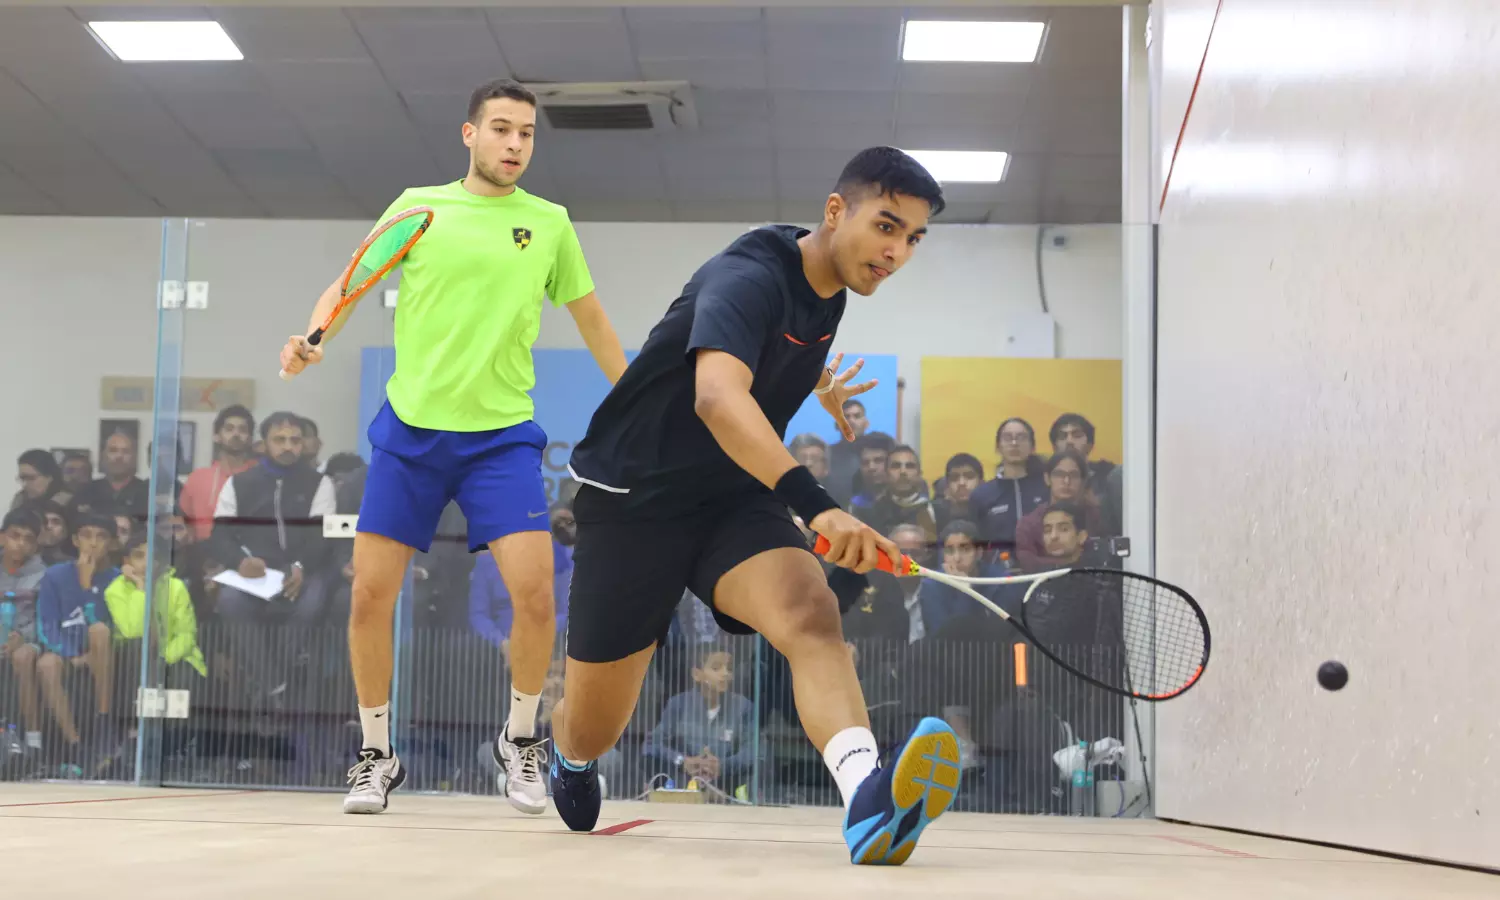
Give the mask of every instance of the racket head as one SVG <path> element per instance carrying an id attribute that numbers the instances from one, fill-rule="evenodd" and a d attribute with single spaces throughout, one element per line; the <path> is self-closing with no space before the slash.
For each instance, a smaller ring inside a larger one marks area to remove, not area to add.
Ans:
<path id="1" fill-rule="evenodd" d="M 401 211 L 381 223 L 369 234 L 356 251 L 345 271 L 341 285 L 341 293 L 345 299 L 355 299 L 379 282 L 396 267 L 429 227 L 435 214 L 431 207 L 419 206 Z"/>
<path id="2" fill-rule="evenodd" d="M 1146 576 L 1115 569 L 1079 568 L 1064 571 L 1031 584 L 1021 608 L 1020 624 L 1034 644 L 1053 661 L 1082 679 L 1115 693 L 1153 703 L 1179 697 L 1199 682 L 1211 656 L 1211 633 L 1206 616 L 1194 598 L 1178 586 Z"/>

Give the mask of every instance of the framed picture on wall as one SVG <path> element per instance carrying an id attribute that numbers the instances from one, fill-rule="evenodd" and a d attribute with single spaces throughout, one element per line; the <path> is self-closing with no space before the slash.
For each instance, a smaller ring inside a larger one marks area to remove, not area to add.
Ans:
<path id="1" fill-rule="evenodd" d="M 110 437 L 116 434 L 123 434 L 130 439 L 139 459 L 140 446 L 139 439 L 140 424 L 138 419 L 101 419 L 99 428 L 97 473 L 102 476 L 104 472 L 103 466 L 106 455 L 106 444 Z"/>

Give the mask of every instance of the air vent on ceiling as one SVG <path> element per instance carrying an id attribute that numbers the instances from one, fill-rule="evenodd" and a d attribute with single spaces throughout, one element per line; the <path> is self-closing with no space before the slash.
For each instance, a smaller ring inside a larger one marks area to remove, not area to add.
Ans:
<path id="1" fill-rule="evenodd" d="M 644 103 L 615 105 L 584 105 L 574 106 L 547 104 L 542 107 L 548 123 L 553 128 L 568 130 L 645 130 L 653 128 L 653 119 L 651 111 Z"/>
<path id="2" fill-rule="evenodd" d="M 660 132 L 697 130 L 697 118 L 691 85 L 682 81 L 657 82 L 573 83 L 527 84 L 537 96 L 541 111 L 551 127 L 561 130 Z"/>

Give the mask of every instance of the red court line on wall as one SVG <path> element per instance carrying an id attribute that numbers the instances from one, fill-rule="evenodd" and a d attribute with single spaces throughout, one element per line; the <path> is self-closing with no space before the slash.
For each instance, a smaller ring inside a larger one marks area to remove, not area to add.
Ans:
<path id="1" fill-rule="evenodd" d="M 1156 835 L 1160 839 L 1237 858 L 1256 859 L 1262 858 L 1250 853 L 1223 848 L 1189 839 L 1165 835 Z"/>
<path id="2" fill-rule="evenodd" d="M 1171 179 L 1201 82 L 1213 36 L 1225 0 L 1218 0 L 1195 79 L 1166 175 L 1159 206 L 1159 213 L 1164 209 L 1170 186 Z"/>
<path id="3" fill-rule="evenodd" d="M 131 797 L 117 797 L 35 802 L 0 804 L 0 808 L 45 807 L 68 805 L 181 799 L 211 797 L 221 797 L 261 793 L 258 791 L 243 790 L 239 791 L 220 791 L 193 793 L 178 793 Z"/>
<path id="4" fill-rule="evenodd" d="M 648 824 L 655 820 L 639 819 L 621 823 L 591 832 L 592 835 L 616 835 L 637 827 Z"/>

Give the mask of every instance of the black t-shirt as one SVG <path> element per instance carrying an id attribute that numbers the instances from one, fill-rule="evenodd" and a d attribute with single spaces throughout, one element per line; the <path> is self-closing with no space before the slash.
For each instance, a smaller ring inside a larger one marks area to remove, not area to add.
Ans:
<path id="1" fill-rule="evenodd" d="M 646 508 L 664 515 L 700 508 L 737 492 L 767 490 L 726 455 L 694 410 L 696 350 L 711 349 L 731 353 L 753 371 L 751 394 L 783 441 L 790 420 L 820 380 L 846 301 L 844 290 L 827 299 L 819 297 L 805 278 L 798 239 L 809 232 L 796 226 L 772 225 L 749 231 L 699 269 L 650 334 L 640 352 L 594 414 L 586 434 L 574 449 L 569 466 L 575 478 L 619 496 L 618 508 L 638 512 Z"/>

